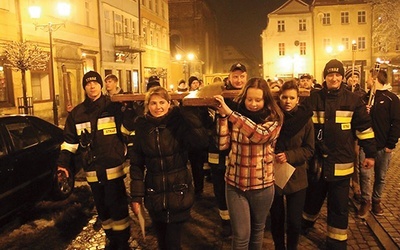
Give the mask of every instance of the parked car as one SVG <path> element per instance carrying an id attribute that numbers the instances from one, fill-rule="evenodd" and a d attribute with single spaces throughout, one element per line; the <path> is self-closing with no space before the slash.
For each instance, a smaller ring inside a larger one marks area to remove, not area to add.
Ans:
<path id="1" fill-rule="evenodd" d="M 57 173 L 57 166 L 56 161 L 60 152 L 60 146 L 63 141 L 63 130 L 56 126 L 38 117 L 26 115 L 0 115 L 0 220 L 16 212 L 33 204 L 38 201 L 49 198 L 56 200 L 66 199 L 72 193 L 74 186 L 74 170 L 69 170 L 69 178 L 63 172 Z"/>

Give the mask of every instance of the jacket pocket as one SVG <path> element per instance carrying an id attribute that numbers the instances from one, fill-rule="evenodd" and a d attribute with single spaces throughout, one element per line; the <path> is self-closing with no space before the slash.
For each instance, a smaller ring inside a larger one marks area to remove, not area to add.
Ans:
<path id="1" fill-rule="evenodd" d="M 152 188 L 148 187 L 146 190 L 145 205 L 148 210 L 152 210 L 156 212 L 165 210 L 176 211 L 183 211 L 189 209 L 193 205 L 194 201 L 194 188 L 192 183 L 192 179 L 188 169 L 187 168 L 165 174 L 165 185 L 166 189 L 164 190 L 161 189 L 162 185 L 157 180 L 154 186 L 158 186 L 156 188 Z M 164 179 L 157 176 L 156 178 L 159 180 Z"/>

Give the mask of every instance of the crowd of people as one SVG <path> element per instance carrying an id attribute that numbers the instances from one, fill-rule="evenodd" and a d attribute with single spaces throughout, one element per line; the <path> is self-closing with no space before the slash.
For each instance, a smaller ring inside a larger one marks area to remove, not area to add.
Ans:
<path id="1" fill-rule="evenodd" d="M 69 167 L 75 154 L 79 156 L 94 198 L 101 225 L 106 234 L 106 249 L 129 249 L 130 228 L 128 211 L 129 206 L 137 216 L 143 206 L 147 209 L 157 236 L 159 249 L 180 249 L 184 223 L 190 218 L 190 210 L 196 200 L 202 198 L 205 176 L 204 165 L 209 167 L 213 189 L 222 227 L 221 237 L 232 236 L 232 249 L 261 249 L 267 216 L 271 216 L 271 231 L 276 249 L 297 249 L 300 234 L 306 234 L 318 218 L 321 207 L 327 197 L 327 249 L 347 249 L 348 206 L 349 192 L 352 187 L 356 198 L 361 204 L 358 216 L 365 219 L 370 210 L 377 216 L 382 215 L 381 197 L 391 154 L 400 136 L 400 100 L 390 89 L 385 71 L 372 69 L 367 80 L 368 93 L 360 86 L 361 72 L 353 67 L 345 71 L 342 62 L 334 59 L 326 63 L 323 73 L 324 81 L 319 85 L 309 73 L 287 81 L 268 80 L 258 77 L 248 78 L 246 66 L 241 63 L 232 64 L 229 74 L 222 84 L 226 90 L 239 90 L 238 96 L 231 99 L 218 94 L 213 97 L 216 102 L 208 107 L 185 106 L 171 99 L 170 91 L 161 86 L 158 76 L 149 77 L 144 100 L 141 104 L 112 102 L 110 96 L 123 93 L 114 74 L 104 77 L 105 86 L 104 93 L 102 77 L 95 71 L 87 72 L 81 81 L 86 95 L 85 100 L 70 111 L 65 124 L 64 138 L 58 163 L 60 172 Z M 190 76 L 187 85 L 185 79 L 179 82 L 177 92 L 200 91 L 203 82 L 197 76 Z M 129 158 L 130 192 L 126 192 L 123 179 L 126 175 L 123 164 Z M 311 95 L 300 99 L 300 89 L 307 89 Z M 281 182 L 287 171 L 291 171 L 290 178 Z M 278 92 L 278 98 L 274 97 L 273 92 Z"/>

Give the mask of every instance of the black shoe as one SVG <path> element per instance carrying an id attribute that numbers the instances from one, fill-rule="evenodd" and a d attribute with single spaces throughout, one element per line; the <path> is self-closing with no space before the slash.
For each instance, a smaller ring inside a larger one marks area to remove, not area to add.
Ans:
<path id="1" fill-rule="evenodd" d="M 231 227 L 230 220 L 222 220 L 222 230 L 221 234 L 223 238 L 228 237 L 232 235 L 232 229 Z"/>
<path id="2" fill-rule="evenodd" d="M 99 218 L 98 216 L 96 220 L 97 221 L 93 224 L 93 228 L 96 232 L 99 231 L 102 227 L 102 223 L 100 219 Z"/>

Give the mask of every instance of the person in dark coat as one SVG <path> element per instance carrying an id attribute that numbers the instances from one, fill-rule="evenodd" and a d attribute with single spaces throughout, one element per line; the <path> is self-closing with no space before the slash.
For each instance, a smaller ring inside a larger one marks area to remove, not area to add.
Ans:
<path id="1" fill-rule="evenodd" d="M 313 155 L 315 147 L 314 132 L 314 127 L 311 118 L 313 113 L 310 109 L 306 109 L 303 105 L 299 105 L 299 86 L 292 80 L 284 83 L 281 88 L 279 95 L 279 105 L 284 114 L 284 122 L 275 147 L 275 161 L 280 164 L 287 163 L 294 167 L 295 170 L 288 182 L 282 189 L 275 185 L 275 197 L 270 211 L 271 219 L 271 231 L 276 249 L 297 249 L 301 227 L 302 213 L 308 184 L 307 175 L 307 163 Z M 287 236 L 285 245 L 285 222 L 287 220 L 286 232 Z M 284 199 L 286 196 L 286 217 L 285 210 Z"/>
<path id="2" fill-rule="evenodd" d="M 194 107 L 185 107 L 171 106 L 171 98 L 166 89 L 161 87 L 152 87 L 146 95 L 145 100 L 145 115 L 138 118 L 134 124 L 135 134 L 133 138 L 133 146 L 130 153 L 131 166 L 130 170 L 131 182 L 131 206 L 134 213 L 138 214 L 140 204 L 144 197 L 144 204 L 148 211 L 157 234 L 159 249 L 181 249 L 181 235 L 184 222 L 189 219 L 191 208 L 194 202 L 194 188 L 192 182 L 192 176 L 187 166 L 188 158 L 188 147 L 204 147 L 208 145 L 207 133 Z"/>
<path id="3" fill-rule="evenodd" d="M 124 164 L 126 157 L 126 146 L 124 142 L 124 137 L 121 126 L 124 115 L 121 110 L 121 104 L 116 102 L 111 102 L 109 97 L 102 94 L 101 90 L 103 86 L 103 82 L 101 76 L 96 71 L 89 71 L 83 76 L 82 83 L 85 93 L 85 100 L 74 108 L 68 116 L 65 124 L 64 133 L 64 141 L 61 146 L 61 150 L 58 162 L 59 170 L 68 173 L 64 170 L 70 166 L 71 160 L 75 155 L 81 157 L 80 161 L 85 172 L 86 178 L 92 192 L 95 204 L 101 223 L 106 235 L 106 244 L 105 249 L 129 249 L 130 227 L 130 221 L 127 196 L 124 181 L 126 175 L 124 171 Z"/>

